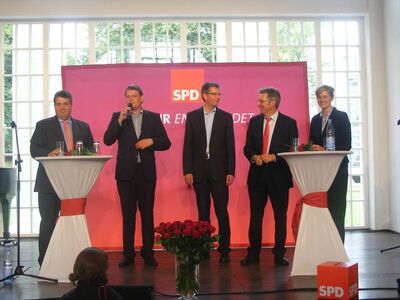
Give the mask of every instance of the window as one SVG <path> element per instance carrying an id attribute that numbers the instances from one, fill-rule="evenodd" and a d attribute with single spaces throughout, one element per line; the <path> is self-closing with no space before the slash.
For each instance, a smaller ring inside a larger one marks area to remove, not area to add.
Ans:
<path id="1" fill-rule="evenodd" d="M 314 94 L 315 88 L 321 84 L 333 85 L 336 90 L 335 106 L 348 113 L 352 126 L 353 153 L 350 157 L 348 199 L 346 222 L 347 227 L 366 227 L 366 186 L 364 169 L 365 153 L 365 142 L 362 137 L 366 127 L 363 117 L 364 98 L 362 80 L 365 70 L 361 60 L 363 50 L 362 37 L 362 22 L 358 19 L 341 20 L 303 19 L 296 20 L 263 18 L 255 20 L 207 21 L 147 21 L 73 22 L 23 23 L 0 23 L 0 99 L 1 103 L 0 158 L 5 166 L 12 166 L 15 159 L 15 142 L 10 124 L 13 119 L 18 125 L 23 166 L 21 193 L 22 216 L 21 233 L 25 235 L 34 235 L 38 233 L 39 216 L 36 193 L 32 192 L 38 163 L 29 157 L 29 141 L 37 121 L 54 114 L 52 99 L 55 92 L 61 88 L 61 65 L 124 63 L 232 62 L 307 61 L 308 75 L 310 117 L 319 111 Z M 16 225 L 15 205 L 12 209 L 11 231 L 15 233 Z"/>

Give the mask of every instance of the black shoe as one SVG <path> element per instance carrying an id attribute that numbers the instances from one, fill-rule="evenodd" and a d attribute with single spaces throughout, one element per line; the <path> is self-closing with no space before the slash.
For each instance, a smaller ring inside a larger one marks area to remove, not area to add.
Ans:
<path id="1" fill-rule="evenodd" d="M 145 265 L 149 266 L 153 266 L 154 267 L 158 265 L 158 264 L 154 257 L 148 257 L 144 258 L 144 261 Z"/>
<path id="2" fill-rule="evenodd" d="M 241 265 L 248 265 L 259 261 L 259 256 L 251 256 L 247 255 L 246 257 L 241 260 Z"/>
<path id="3" fill-rule="evenodd" d="M 288 266 L 289 264 L 289 262 L 287 258 L 283 256 L 284 257 L 275 258 L 274 262 L 275 266 Z"/>
<path id="4" fill-rule="evenodd" d="M 123 257 L 124 258 L 120 261 L 119 266 L 121 268 L 126 267 L 133 264 L 134 263 L 134 259 L 133 258 Z"/>
<path id="5" fill-rule="evenodd" d="M 229 263 L 231 260 L 229 254 L 221 254 L 220 256 L 219 263 L 223 264 L 225 263 Z"/>

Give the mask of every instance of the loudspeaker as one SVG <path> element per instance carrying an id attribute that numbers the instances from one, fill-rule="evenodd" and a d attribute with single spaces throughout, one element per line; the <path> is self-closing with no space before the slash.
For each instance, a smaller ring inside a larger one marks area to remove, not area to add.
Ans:
<path id="1" fill-rule="evenodd" d="M 124 299 L 133 299 L 148 300 L 152 300 L 154 299 L 153 290 L 153 286 L 149 285 L 108 285 L 117 291 Z"/>

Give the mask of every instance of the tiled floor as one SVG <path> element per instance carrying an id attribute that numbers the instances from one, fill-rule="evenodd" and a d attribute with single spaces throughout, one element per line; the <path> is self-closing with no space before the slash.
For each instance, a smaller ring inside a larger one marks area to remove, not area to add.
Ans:
<path id="1" fill-rule="evenodd" d="M 245 249 L 234 249 L 231 254 L 232 262 L 221 266 L 218 262 L 218 252 L 213 251 L 210 259 L 200 264 L 200 295 L 199 300 L 204 299 L 296 299 L 317 299 L 315 291 L 284 291 L 282 290 L 316 288 L 316 277 L 312 276 L 289 277 L 291 267 L 274 267 L 270 249 L 263 249 L 260 263 L 247 266 L 241 266 L 240 261 L 245 254 Z M 359 263 L 359 273 L 360 299 L 398 299 L 396 279 L 400 277 L 400 248 L 380 254 L 380 249 L 386 248 L 400 244 L 400 235 L 385 231 L 381 232 L 355 231 L 346 233 L 346 249 L 351 261 Z M 171 254 L 161 251 L 156 251 L 156 257 L 159 266 L 155 268 L 145 266 L 140 256 L 136 256 L 135 265 L 122 269 L 118 269 L 118 263 L 121 257 L 121 252 L 109 252 L 109 258 L 110 262 L 109 275 L 110 284 L 148 285 L 154 286 L 155 294 L 154 299 L 171 299 L 171 297 L 159 294 L 175 295 L 174 280 L 174 259 Z M 0 289 L 0 300 L 57 298 L 72 288 L 72 284 L 56 284 L 37 280 L 33 278 L 23 276 L 15 279 L 14 284 Z M 37 239 L 24 239 L 21 244 L 21 263 L 25 268 L 27 274 L 38 274 L 37 253 Z M 292 262 L 294 249 L 290 247 L 286 255 Z M 16 257 L 16 247 L 10 247 L 14 257 L 14 268 Z M 3 261 L 5 250 L 0 248 L 0 261 Z M 389 288 L 383 291 L 378 288 Z M 2 263 L 0 269 L 2 275 Z"/>

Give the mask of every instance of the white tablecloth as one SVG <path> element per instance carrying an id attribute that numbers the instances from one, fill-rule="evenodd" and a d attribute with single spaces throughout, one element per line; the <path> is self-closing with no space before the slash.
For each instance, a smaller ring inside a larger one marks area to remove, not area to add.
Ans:
<path id="1" fill-rule="evenodd" d="M 57 279 L 61 282 L 69 282 L 68 276 L 72 272 L 75 259 L 79 252 L 85 248 L 91 246 L 86 220 L 85 214 L 60 216 L 55 227 L 40 270 L 40 276 Z M 68 199 L 85 198 L 90 191 L 96 180 L 105 162 L 113 157 L 105 154 L 104 156 L 75 156 L 53 157 L 36 157 L 35 159 L 42 163 L 45 169 L 50 181 L 61 201 Z"/>
<path id="2" fill-rule="evenodd" d="M 291 271 L 291 276 L 304 275 L 316 275 L 317 271 L 317 265 L 329 261 L 349 261 L 344 246 L 328 209 L 310 206 L 303 203 L 302 213 L 297 238 L 292 270 Z M 304 152 L 295 152 L 279 153 L 278 155 L 284 158 L 287 162 L 303 196 L 315 192 L 327 192 L 331 185 L 335 177 L 341 162 L 346 154 L 350 154 L 350 151 L 306 151 Z"/>

